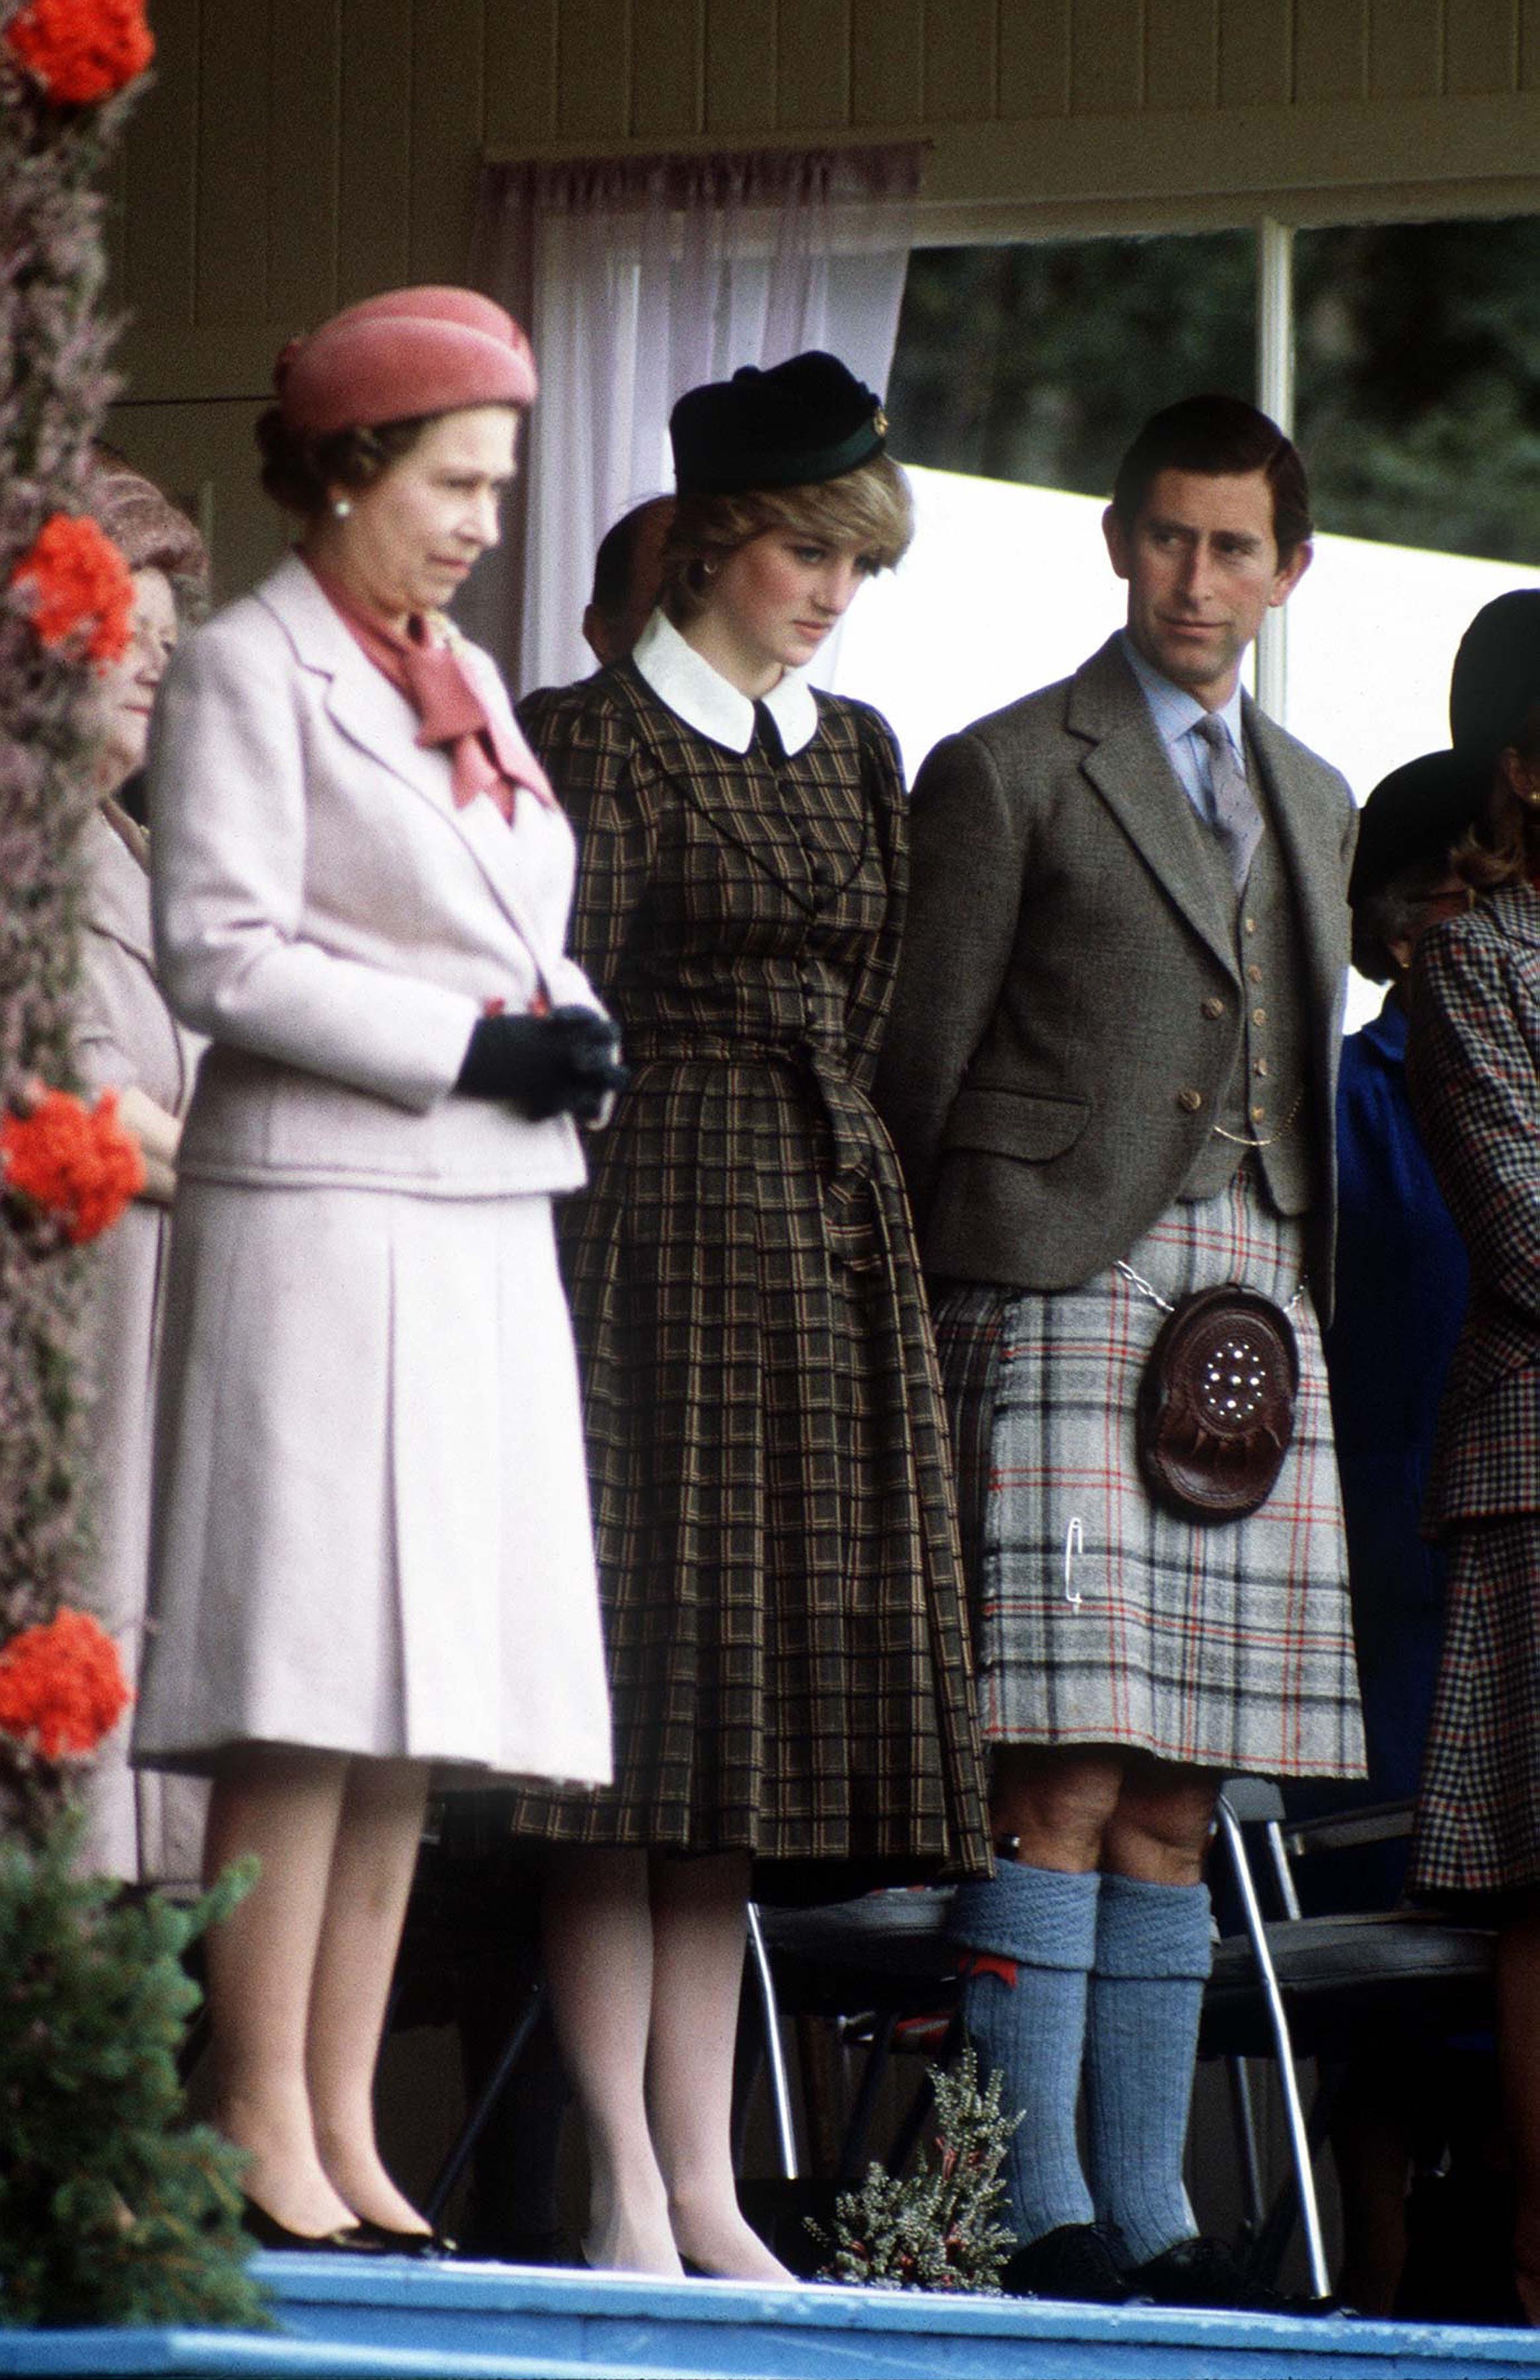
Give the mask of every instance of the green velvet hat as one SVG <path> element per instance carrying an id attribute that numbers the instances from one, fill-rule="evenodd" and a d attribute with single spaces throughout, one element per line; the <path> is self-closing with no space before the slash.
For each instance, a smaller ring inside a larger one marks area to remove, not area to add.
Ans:
<path id="1" fill-rule="evenodd" d="M 723 495 L 820 483 L 854 470 L 884 450 L 888 425 L 879 398 L 834 357 L 815 349 L 766 370 L 745 365 L 728 381 L 707 383 L 687 392 L 674 407 L 669 422 L 679 495 Z"/>

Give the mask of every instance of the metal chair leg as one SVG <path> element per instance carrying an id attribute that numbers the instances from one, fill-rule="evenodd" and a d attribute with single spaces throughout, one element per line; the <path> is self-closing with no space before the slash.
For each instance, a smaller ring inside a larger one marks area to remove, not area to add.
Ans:
<path id="1" fill-rule="evenodd" d="M 1254 2241 L 1262 2228 L 1266 2210 L 1254 2107 L 1246 2059 L 1233 2055 L 1225 2058 L 1234 2121 L 1246 2228 Z"/>
<path id="2" fill-rule="evenodd" d="M 798 2164 L 791 2096 L 781 2032 L 780 2011 L 758 1908 L 751 1901 L 747 1908 L 747 1941 L 758 1981 L 763 2023 L 763 2034 L 782 2178 L 789 2180 L 798 2180 Z"/>
<path id="3" fill-rule="evenodd" d="M 1301 2099 L 1286 2010 L 1267 1942 L 1265 1926 L 1240 1826 L 1221 1795 L 1217 1816 L 1229 1850 L 1249 1937 L 1267 1999 L 1285 2108 L 1313 2293 L 1323 2298 L 1330 2293 L 1306 2121 Z"/>
<path id="4" fill-rule="evenodd" d="M 420 2209 L 430 2223 L 435 2227 L 536 2026 L 547 1998 L 544 1982 L 538 1982 L 466 2121 L 434 2179 Z"/>

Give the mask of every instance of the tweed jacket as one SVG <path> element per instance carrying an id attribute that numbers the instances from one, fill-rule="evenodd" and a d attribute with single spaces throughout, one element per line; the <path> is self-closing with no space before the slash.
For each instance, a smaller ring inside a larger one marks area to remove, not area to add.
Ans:
<path id="1" fill-rule="evenodd" d="M 182 1177 L 264 1184 L 349 1185 L 453 1196 L 566 1190 L 585 1179 L 577 1135 L 567 1117 L 532 1124 L 503 1104 L 455 1095 L 454 1087 L 476 1019 L 492 1006 L 525 1013 L 536 999 L 595 1004 L 585 976 L 563 954 L 576 852 L 564 816 L 521 793 L 511 829 L 487 796 L 456 808 L 446 754 L 418 747 L 415 712 L 362 652 L 304 563 L 291 555 L 253 593 L 225 609 L 177 650 L 160 693 L 151 754 L 156 948 L 164 990 L 183 1022 L 211 1037 L 180 1148 Z M 472 647 L 468 662 L 488 709 L 512 719 L 494 664 Z"/>
<path id="2" fill-rule="evenodd" d="M 1440 1408 L 1425 1513 L 1430 1528 L 1506 1513 L 1540 1512 L 1540 896 L 1521 885 L 1496 892 L 1465 915 L 1442 922 L 1421 939 L 1415 962 L 1408 1076 L 1416 1116 L 1441 1188 L 1467 1245 L 1472 1294 Z"/>
<path id="3" fill-rule="evenodd" d="M 1243 985 L 1232 924 L 1214 890 L 1197 818 L 1162 748 L 1144 698 L 1114 638 L 1070 678 L 989 716 L 937 747 L 922 768 L 912 800 L 910 905 L 894 1006 L 875 1093 L 904 1165 L 928 1271 L 1050 1292 L 1084 1282 L 1126 1252 L 1175 1199 L 1206 1143 L 1233 1062 Z M 1348 952 L 1345 887 L 1356 817 L 1345 781 L 1246 701 L 1244 714 L 1295 903 L 1310 1026 L 1310 1109 L 1328 1180 L 1333 1152 L 1335 1077 Z M 1332 1221 L 1329 1196 L 1308 1219 L 1309 1269 L 1319 1307 L 1330 1300 Z"/>

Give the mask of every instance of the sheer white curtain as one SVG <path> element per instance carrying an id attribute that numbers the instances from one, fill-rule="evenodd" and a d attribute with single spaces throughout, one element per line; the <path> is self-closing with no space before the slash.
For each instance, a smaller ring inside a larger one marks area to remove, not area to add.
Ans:
<path id="1" fill-rule="evenodd" d="M 671 406 L 687 387 L 818 346 L 835 352 L 872 388 L 884 390 L 897 331 L 922 152 L 908 146 L 833 152 L 719 155 L 486 168 L 481 180 L 474 270 L 478 285 L 510 308 L 531 332 L 541 382 L 524 463 L 524 501 L 500 564 L 486 564 L 461 608 L 467 627 L 496 650 L 518 689 L 568 682 L 594 666 L 579 632 L 597 543 L 629 505 L 671 485 L 666 429 Z"/>

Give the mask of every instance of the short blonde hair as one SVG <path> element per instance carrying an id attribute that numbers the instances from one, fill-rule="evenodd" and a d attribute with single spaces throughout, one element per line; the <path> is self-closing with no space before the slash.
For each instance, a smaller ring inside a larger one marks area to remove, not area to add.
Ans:
<path id="1" fill-rule="evenodd" d="M 913 501 L 906 478 L 899 464 L 882 453 L 854 470 L 826 481 L 780 490 L 750 491 L 726 495 L 691 494 L 678 499 L 662 557 L 662 605 L 673 625 L 682 627 L 699 615 L 709 601 L 709 573 L 753 540 L 772 530 L 787 531 L 867 553 L 877 568 L 893 568 L 907 550 L 914 534 Z"/>

